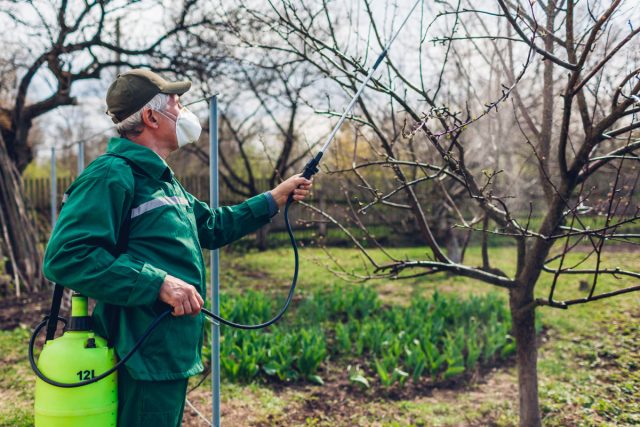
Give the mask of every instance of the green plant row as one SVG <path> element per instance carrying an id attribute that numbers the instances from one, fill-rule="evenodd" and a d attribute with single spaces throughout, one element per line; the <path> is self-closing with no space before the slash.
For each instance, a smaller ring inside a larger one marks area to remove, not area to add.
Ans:
<path id="1" fill-rule="evenodd" d="M 480 363 L 487 363 L 510 356 L 515 350 L 515 343 L 510 335 L 511 323 L 508 311 L 503 301 L 495 294 L 479 297 L 472 297 L 463 300 L 445 296 L 435 293 L 431 299 L 417 298 L 407 307 L 392 307 L 374 310 L 370 315 L 361 318 L 351 317 L 346 321 L 336 321 L 330 328 L 330 347 L 335 355 L 348 359 L 354 357 L 365 362 L 383 386 L 390 386 L 396 383 L 403 384 L 410 378 L 416 383 L 426 376 L 434 380 L 447 379 L 473 369 Z M 366 288 L 350 290 L 355 306 L 367 310 L 371 303 L 358 305 L 358 301 L 370 301 L 361 294 L 374 294 Z"/>
<path id="2" fill-rule="evenodd" d="M 273 379 L 284 382 L 302 380 L 322 384 L 319 372 L 322 364 L 337 363 L 341 366 L 348 366 L 347 370 L 350 380 L 367 388 L 374 377 L 382 386 L 404 385 L 409 379 L 417 383 L 422 379 L 445 380 L 476 368 L 480 364 L 486 364 L 510 356 L 515 350 L 515 343 L 510 335 L 511 323 L 509 313 L 504 301 L 495 294 L 458 299 L 436 293 L 430 298 L 415 298 L 409 306 L 383 307 L 375 292 L 365 286 L 349 287 L 334 286 L 327 291 L 315 293 L 301 302 L 293 313 L 289 313 L 286 321 L 265 331 L 247 331 L 223 328 L 221 343 L 221 370 L 224 378 L 236 382 L 248 382 L 258 379 Z M 253 323 L 263 321 L 273 315 L 276 306 L 270 298 L 253 291 L 239 297 L 224 297 L 220 313 L 236 322 Z"/>
<path id="3" fill-rule="evenodd" d="M 321 364 L 328 354 L 325 333 L 319 326 L 299 328 L 272 326 L 266 330 L 254 331 L 241 330 L 226 327 L 222 328 L 220 352 L 221 371 L 224 378 L 234 382 L 249 382 L 261 376 L 274 378 L 284 382 L 294 381 L 301 379 L 322 384 L 322 379 L 316 374 Z M 260 293 L 250 291 L 239 297 L 222 296 L 220 313 L 225 317 L 235 322 L 249 324 L 260 323 L 273 316 L 274 305 L 271 299 Z M 210 347 L 204 346 L 204 357 L 208 360 L 210 356 Z"/>

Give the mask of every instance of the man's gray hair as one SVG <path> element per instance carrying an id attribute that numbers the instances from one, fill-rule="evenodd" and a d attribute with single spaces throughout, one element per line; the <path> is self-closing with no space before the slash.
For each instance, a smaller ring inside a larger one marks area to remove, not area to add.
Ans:
<path id="1" fill-rule="evenodd" d="M 170 98 L 168 94 L 159 93 L 144 106 L 139 110 L 121 122 L 116 124 L 116 128 L 119 134 L 123 136 L 126 134 L 131 134 L 135 135 L 141 133 L 143 128 L 142 111 L 147 108 L 158 111 L 162 111 L 166 110 Z"/>

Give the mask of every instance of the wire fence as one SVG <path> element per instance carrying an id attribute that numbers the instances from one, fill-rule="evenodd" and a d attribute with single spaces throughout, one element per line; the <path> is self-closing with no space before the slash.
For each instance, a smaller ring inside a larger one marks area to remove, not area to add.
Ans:
<path id="1" fill-rule="evenodd" d="M 358 237 L 362 237 L 363 231 L 359 230 L 361 225 L 380 235 L 386 230 L 394 230 L 395 235 L 404 236 L 410 240 L 415 237 L 415 229 L 412 222 L 407 220 L 406 212 L 396 209 L 372 209 L 369 214 L 356 216 L 353 210 L 358 208 L 358 200 L 351 200 L 340 190 L 342 183 L 340 179 L 332 177 L 323 177 L 322 183 L 316 183 L 311 197 L 307 199 L 308 203 L 318 207 L 332 218 L 350 228 Z M 328 244 L 345 244 L 349 239 L 337 226 L 324 216 L 302 206 L 297 206 L 290 211 L 291 224 L 296 224 L 299 238 L 308 241 L 323 237 Z M 23 188 L 28 205 L 38 219 L 39 226 L 45 231 L 44 236 L 51 225 L 50 215 L 52 198 L 51 177 L 41 178 L 23 178 Z M 191 175 L 178 178 L 187 191 L 203 202 L 209 203 L 209 180 L 207 176 L 199 175 Z M 270 245 L 287 244 L 286 228 L 281 214 L 274 217 L 268 228 Z M 221 206 L 240 203 L 247 198 L 234 192 L 221 181 L 219 193 Z M 69 188 L 75 179 L 74 175 L 56 178 L 56 189 L 57 207 L 59 212 L 65 191 Z M 266 179 L 255 182 L 258 192 L 269 191 L 269 183 Z"/>
<path id="2" fill-rule="evenodd" d="M 315 210 L 298 205 L 290 210 L 290 219 L 296 230 L 296 238 L 304 244 L 320 242 L 329 246 L 344 246 L 352 244 L 351 237 L 346 234 L 332 220 L 336 221 L 348 229 L 351 235 L 365 246 L 374 245 L 374 239 L 384 245 L 419 245 L 424 244 L 416 223 L 405 209 L 392 208 L 379 204 L 368 209 L 365 214 L 356 212 L 372 197 L 361 188 L 351 185 L 348 193 L 342 190 L 346 184 L 343 177 L 326 175 L 314 183 L 314 191 L 306 201 L 326 214 L 322 215 Z M 53 194 L 50 177 L 23 178 L 23 186 L 27 203 L 34 214 L 43 239 L 48 235 L 51 228 L 51 203 Z M 270 224 L 259 232 L 234 244 L 242 248 L 287 246 L 289 242 L 283 215 L 276 215 Z M 203 202 L 209 204 L 209 178 L 205 175 L 187 175 L 178 178 L 187 191 Z M 462 242 L 468 231 L 452 228 L 454 223 L 430 216 L 436 238 L 445 245 L 452 236 L 451 229 Z M 219 191 L 220 206 L 226 206 L 240 203 L 248 197 L 237 194 L 221 180 Z M 65 192 L 75 180 L 74 176 L 57 177 L 55 194 L 58 213 Z M 514 244 L 510 239 L 491 234 L 488 238 L 490 247 Z M 544 213 L 536 211 L 531 218 L 524 217 L 533 229 L 537 229 Z M 257 193 L 270 190 L 269 180 L 256 180 Z M 597 214 L 582 218 L 591 226 L 597 227 L 602 225 Z M 482 232 L 474 232 L 469 236 L 471 244 L 480 243 Z M 639 232 L 640 226 L 629 224 L 624 227 L 627 232 Z M 374 184 L 380 188 L 390 185 L 382 181 Z M 428 206 L 425 212 L 428 216 L 433 215 Z M 428 199 L 431 195 L 422 195 Z"/>

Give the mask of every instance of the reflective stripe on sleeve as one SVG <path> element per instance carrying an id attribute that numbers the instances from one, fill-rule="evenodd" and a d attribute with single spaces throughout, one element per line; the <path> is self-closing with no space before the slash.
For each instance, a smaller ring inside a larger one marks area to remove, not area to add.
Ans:
<path id="1" fill-rule="evenodd" d="M 169 205 L 188 205 L 188 201 L 185 197 L 172 196 L 170 197 L 162 197 L 151 200 L 144 203 L 136 207 L 131 210 L 131 219 L 132 219 L 149 211 L 162 206 Z"/>

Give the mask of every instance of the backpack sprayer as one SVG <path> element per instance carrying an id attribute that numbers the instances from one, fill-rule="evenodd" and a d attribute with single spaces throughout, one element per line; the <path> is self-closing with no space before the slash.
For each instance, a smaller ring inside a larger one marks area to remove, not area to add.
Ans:
<path id="1" fill-rule="evenodd" d="M 116 363 L 115 351 L 104 338 L 95 335 L 91 328 L 87 297 L 76 293 L 72 297 L 71 317 L 69 322 L 58 315 L 64 287 L 56 283 L 53 294 L 51 311 L 36 327 L 30 339 L 28 353 L 30 364 L 36 375 L 35 406 L 35 424 L 39 427 L 79 427 L 88 425 L 97 426 L 117 426 L 117 386 L 116 371 L 127 362 L 159 324 L 172 310 L 168 309 L 154 319 L 128 353 Z M 349 113 L 359 98 L 378 67 L 382 62 L 392 44 L 421 0 L 417 0 L 396 32 L 391 38 L 375 62 L 319 151 L 304 167 L 301 175 L 308 180 L 319 171 L 319 163 Z M 293 198 L 290 194 L 284 209 L 284 219 L 294 254 L 294 271 L 288 295 L 283 307 L 271 320 L 258 324 L 248 325 L 236 323 L 221 317 L 204 308 L 200 310 L 214 321 L 239 329 L 252 330 L 265 328 L 278 321 L 284 314 L 290 305 L 297 283 L 299 268 L 298 248 L 288 215 Z M 35 341 L 45 325 L 47 329 L 44 347 L 36 363 L 34 355 Z M 59 320 L 65 324 L 62 337 L 53 339 Z"/>

